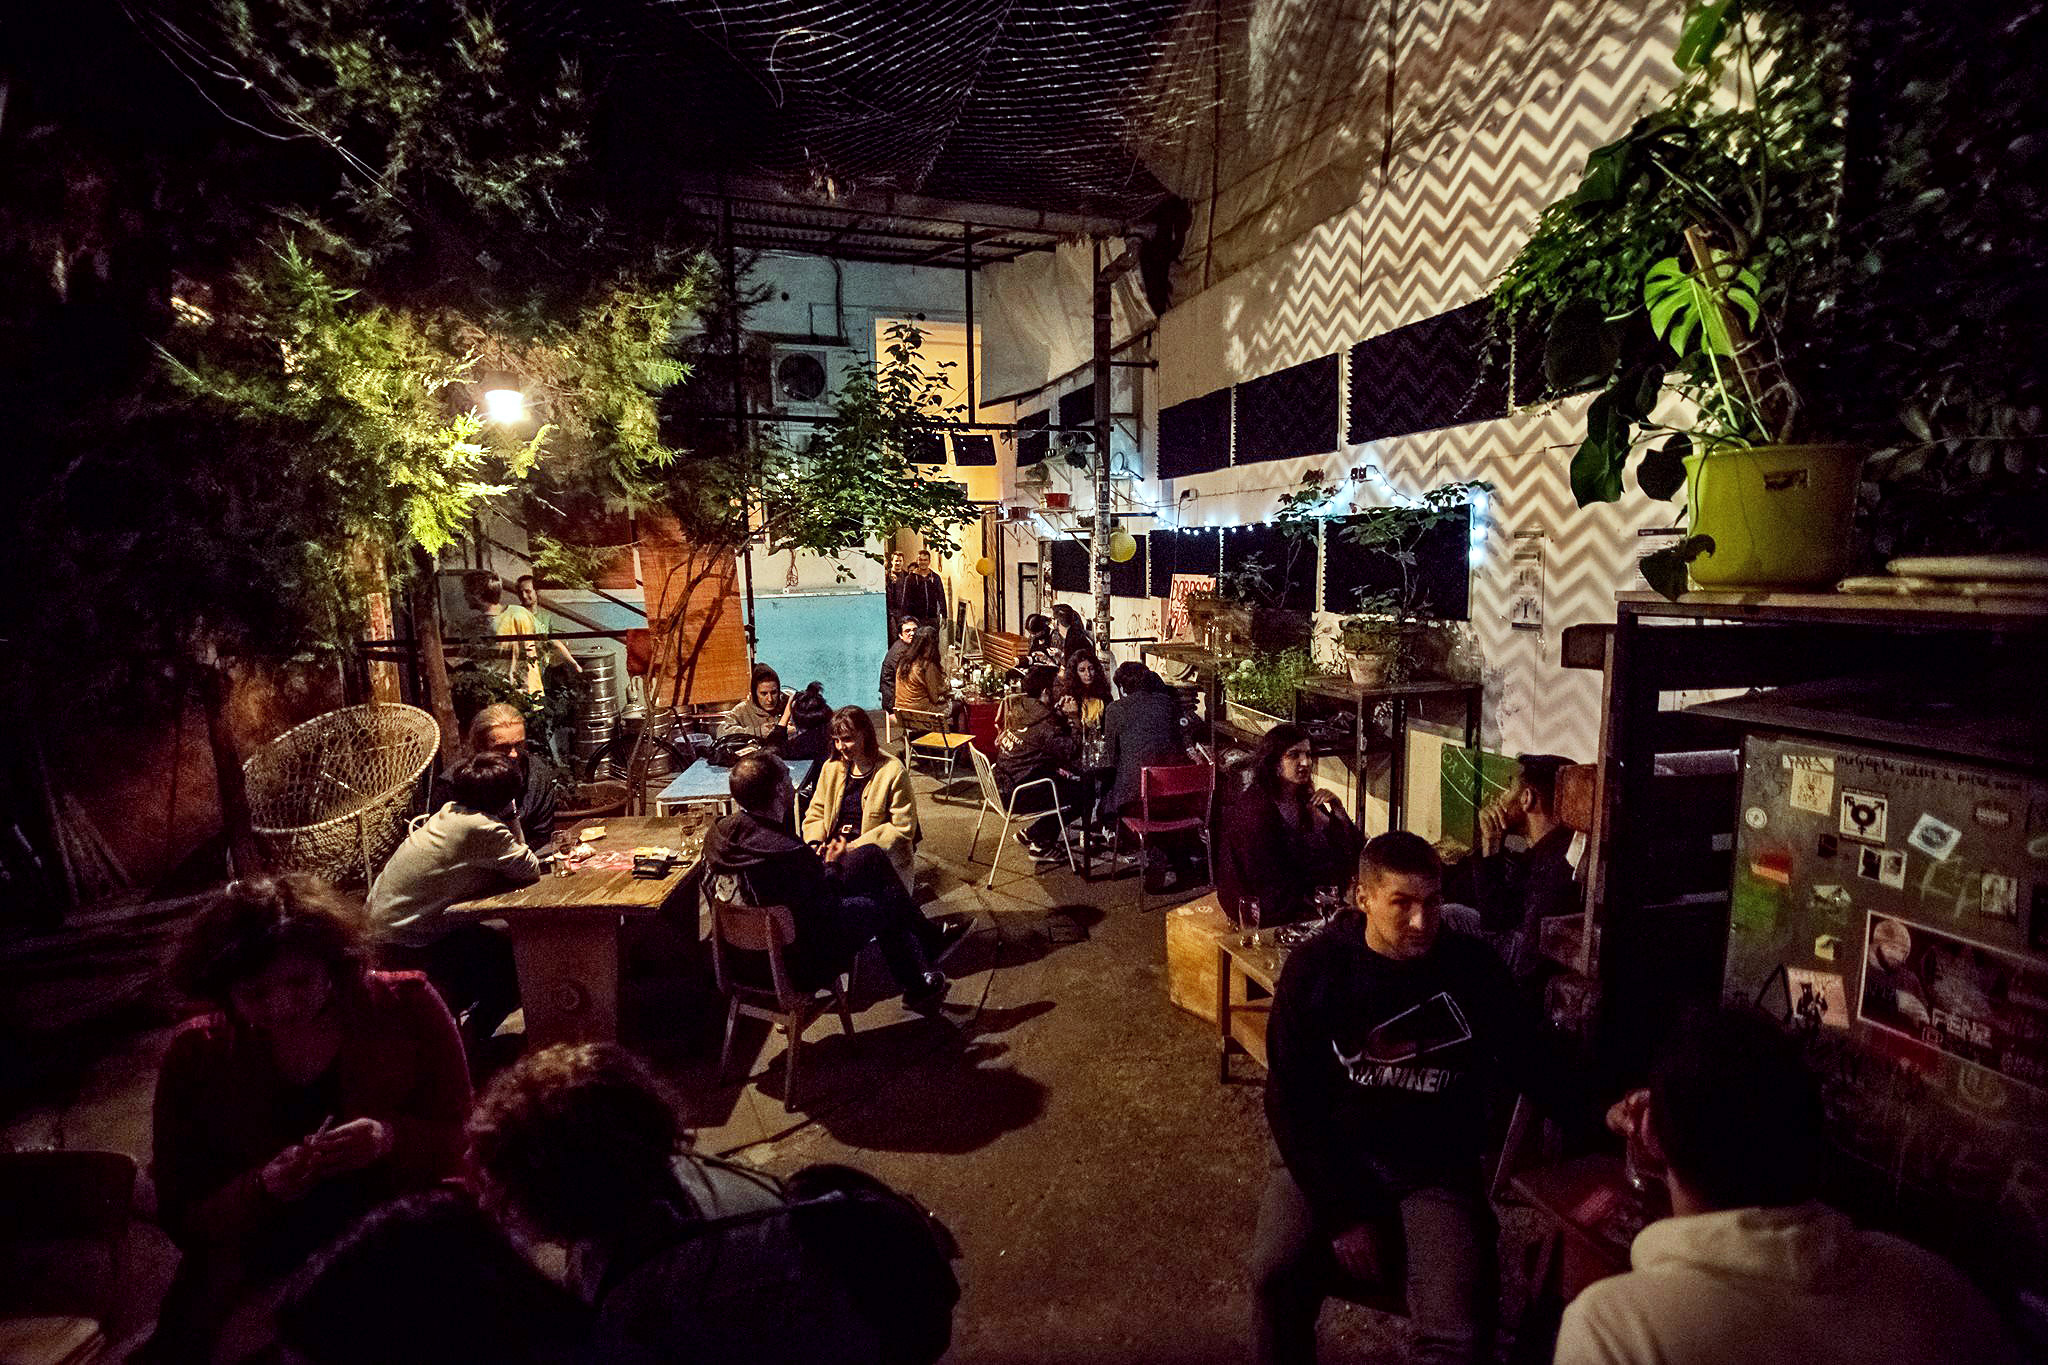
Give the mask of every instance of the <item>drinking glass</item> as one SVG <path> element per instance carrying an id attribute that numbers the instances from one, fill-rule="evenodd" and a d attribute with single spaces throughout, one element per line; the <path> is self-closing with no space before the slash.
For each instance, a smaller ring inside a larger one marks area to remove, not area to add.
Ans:
<path id="1" fill-rule="evenodd" d="M 1316 887 L 1313 900 L 1319 919 L 1323 924 L 1327 924 L 1339 914 L 1343 907 L 1343 888 L 1332 885 Z"/>
<path id="2" fill-rule="evenodd" d="M 1261 919 L 1262 908 L 1257 897 L 1242 896 L 1239 905 L 1240 933 L 1240 946 L 1262 947 Z"/>

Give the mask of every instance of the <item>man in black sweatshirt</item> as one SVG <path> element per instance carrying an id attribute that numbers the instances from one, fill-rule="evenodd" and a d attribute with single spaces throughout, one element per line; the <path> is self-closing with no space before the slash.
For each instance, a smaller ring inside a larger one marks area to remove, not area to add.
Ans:
<path id="1" fill-rule="evenodd" d="M 1316 1318 L 1337 1270 L 1370 1284 L 1403 1286 L 1416 1336 L 1415 1360 L 1490 1361 L 1497 1305 L 1496 1232 L 1481 1173 L 1488 1083 L 1501 1075 L 1551 1113 L 1579 1117 L 1583 1105 L 1542 1020 L 1517 992 L 1498 957 L 1481 941 L 1439 930 L 1442 867 L 1433 849 L 1415 834 L 1397 831 L 1371 840 L 1362 857 L 1356 897 L 1359 915 L 1345 915 L 1291 954 L 1276 988 L 1268 1041 L 1270 1072 L 1264 1103 L 1279 1156 L 1263 1199 L 1253 1254 L 1257 1357 L 1261 1362 L 1313 1362 Z"/>

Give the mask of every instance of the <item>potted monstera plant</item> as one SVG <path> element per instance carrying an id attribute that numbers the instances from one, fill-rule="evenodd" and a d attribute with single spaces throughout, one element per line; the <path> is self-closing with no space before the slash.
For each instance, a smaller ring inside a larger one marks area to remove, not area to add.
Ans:
<path id="1" fill-rule="evenodd" d="M 1862 451 L 1814 430 L 1798 393 L 1798 360 L 1845 284 L 1837 233 L 1843 165 L 1844 53 L 1826 23 L 1787 0 L 1697 0 L 1688 7 L 1674 58 L 1681 77 L 1663 106 L 1591 156 L 1575 192 L 1544 210 L 1530 239 L 1501 276 L 1494 293 L 1496 336 L 1507 338 L 1516 362 L 1538 337 L 1545 390 L 1553 396 L 1598 387 L 1570 470 L 1578 505 L 1619 499 L 1631 460 L 1640 487 L 1653 497 L 1686 500 L 1689 532 L 1679 545 L 1645 558 L 1644 573 L 1660 592 L 1676 597 L 1691 579 L 1706 587 L 1831 584 L 1850 568 L 1850 528 Z"/>

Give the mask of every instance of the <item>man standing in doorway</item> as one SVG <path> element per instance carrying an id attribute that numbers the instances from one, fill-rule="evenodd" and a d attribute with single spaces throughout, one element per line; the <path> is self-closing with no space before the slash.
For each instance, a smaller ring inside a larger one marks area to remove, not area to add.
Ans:
<path id="1" fill-rule="evenodd" d="M 950 639 L 946 594 L 943 581 L 933 570 L 930 550 L 921 550 L 915 555 L 912 571 L 904 576 L 901 591 L 901 612 L 938 625 L 942 639 Z"/>
<path id="2" fill-rule="evenodd" d="M 907 579 L 904 556 L 901 551 L 892 551 L 888 555 L 885 576 L 885 608 L 889 635 L 892 641 L 900 629 L 900 623 L 907 612 L 903 602 L 903 590 Z"/>

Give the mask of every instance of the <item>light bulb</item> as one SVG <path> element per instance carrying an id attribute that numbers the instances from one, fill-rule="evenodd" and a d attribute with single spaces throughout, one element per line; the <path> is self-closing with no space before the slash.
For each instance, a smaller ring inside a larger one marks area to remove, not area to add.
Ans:
<path id="1" fill-rule="evenodd" d="M 515 388 L 493 388 L 485 392 L 484 399 L 487 416 L 493 422 L 503 425 L 511 425 L 524 421 L 526 416 L 526 405 L 522 394 Z"/>

